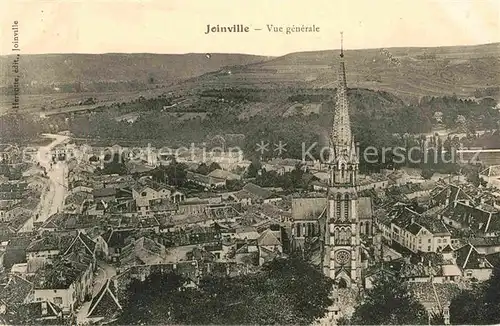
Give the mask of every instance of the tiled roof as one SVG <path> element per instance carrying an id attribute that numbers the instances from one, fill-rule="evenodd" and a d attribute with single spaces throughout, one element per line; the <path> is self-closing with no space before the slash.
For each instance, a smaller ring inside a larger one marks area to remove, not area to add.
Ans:
<path id="1" fill-rule="evenodd" d="M 38 239 L 37 239 L 30 243 L 30 244 L 26 250 L 28 252 L 35 252 L 53 250 L 64 250 L 68 248 L 73 239 L 73 237 L 69 235 L 52 234 L 48 234 Z"/>
<path id="2" fill-rule="evenodd" d="M 447 244 L 442 250 L 441 252 L 444 253 L 449 253 L 454 251 L 454 249 L 449 245 L 451 244 Z"/>
<path id="3" fill-rule="evenodd" d="M 116 189 L 114 188 L 101 188 L 97 189 L 93 189 L 92 193 L 94 197 L 102 197 L 115 196 L 116 194 Z"/>
<path id="4" fill-rule="evenodd" d="M 281 245 L 281 241 L 277 238 L 273 231 L 269 230 L 265 230 L 261 235 L 257 241 L 259 246 L 277 246 Z"/>
<path id="5" fill-rule="evenodd" d="M 411 233 L 411 234 L 416 235 L 419 233 L 422 228 L 422 226 L 416 223 L 412 223 L 406 227 L 406 230 Z"/>
<path id="6" fill-rule="evenodd" d="M 324 197 L 319 197 L 315 198 L 296 198 L 292 199 L 292 220 L 317 220 L 325 210 L 327 206 L 327 199 Z"/>
<path id="7" fill-rule="evenodd" d="M 483 232 L 500 231 L 500 213 L 494 213 L 494 214 L 484 210 L 479 206 L 474 207 L 461 202 L 457 202 L 455 206 L 451 205 L 444 211 L 441 213 L 445 216 L 462 224 L 470 227 L 473 229 Z"/>
<path id="8" fill-rule="evenodd" d="M 165 254 L 165 249 L 163 245 L 159 244 L 154 241 L 150 239 L 145 237 L 141 237 L 132 243 L 128 245 L 123 248 L 120 254 L 120 266 L 123 267 L 138 264 L 142 264 L 146 265 L 151 264 L 158 264 L 164 262 Z"/>
<path id="9" fill-rule="evenodd" d="M 370 197 L 359 197 L 357 202 L 357 206 L 358 218 L 361 219 L 372 218 L 373 214 L 372 202 L 372 198 Z"/>
<path id="10" fill-rule="evenodd" d="M 18 231 L 33 217 L 33 213 L 30 211 L 24 211 L 19 214 L 20 215 L 15 216 L 12 220 L 9 221 L 9 227 L 13 230 L 17 232 Z"/>
<path id="11" fill-rule="evenodd" d="M 0 285 L 0 301 L 8 306 L 22 304 L 31 292 L 33 288 L 33 284 L 20 276 L 14 274 L 10 274 L 8 283 L 2 288 Z"/>
<path id="12" fill-rule="evenodd" d="M 37 302 L 32 302 L 24 304 L 19 308 L 23 310 L 23 316 L 32 320 L 35 320 L 39 318 L 43 318 L 44 319 L 48 317 L 57 317 L 62 313 L 62 309 L 55 304 L 49 301 L 35 301 Z M 41 305 L 46 305 L 45 310 Z M 58 322 L 54 318 L 53 321 Z"/>
<path id="13" fill-rule="evenodd" d="M 241 177 L 238 175 L 228 171 L 220 169 L 216 169 L 208 174 L 208 176 L 209 176 L 220 179 L 229 180 L 239 180 Z"/>
<path id="14" fill-rule="evenodd" d="M 272 193 L 268 190 L 252 183 L 247 183 L 243 188 L 243 190 L 251 194 L 260 199 L 266 199 L 270 197 L 271 197 Z"/>
<path id="15" fill-rule="evenodd" d="M 468 244 L 456 250 L 456 260 L 457 264 L 462 270 L 469 269 L 473 269 L 492 268 L 492 265 L 488 261 L 485 256 L 479 253 L 473 245 Z"/>
<path id="16" fill-rule="evenodd" d="M 500 268 L 500 252 L 495 252 L 497 253 L 493 253 L 486 255 L 486 258 L 489 263 L 490 262 L 492 266 L 496 268 Z"/>
<path id="17" fill-rule="evenodd" d="M 46 264 L 42 269 L 38 270 L 34 277 L 33 282 L 35 289 L 66 289 L 77 280 L 80 279 L 83 274 L 89 267 L 89 265 L 77 262 L 63 258 L 63 259 L 57 261 L 52 264 Z"/>
<path id="18" fill-rule="evenodd" d="M 93 298 L 90 305 L 87 316 L 90 317 L 108 317 L 113 315 L 118 311 L 123 309 L 117 298 L 116 293 L 116 289 L 113 282 L 108 279 L 104 284 L 99 291 Z"/>

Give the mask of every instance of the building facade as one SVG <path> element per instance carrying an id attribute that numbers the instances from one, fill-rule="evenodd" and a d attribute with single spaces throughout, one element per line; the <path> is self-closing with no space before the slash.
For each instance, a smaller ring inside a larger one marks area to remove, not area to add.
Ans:
<path id="1" fill-rule="evenodd" d="M 358 199 L 357 190 L 358 167 L 359 163 L 350 124 L 346 77 L 343 51 L 342 49 L 340 55 L 339 78 L 337 89 L 334 121 L 330 139 L 329 175 L 327 196 L 328 200 L 326 214 L 323 268 L 325 274 L 335 280 L 339 288 L 353 288 L 361 284 L 360 236 L 359 234 L 357 210 Z"/>

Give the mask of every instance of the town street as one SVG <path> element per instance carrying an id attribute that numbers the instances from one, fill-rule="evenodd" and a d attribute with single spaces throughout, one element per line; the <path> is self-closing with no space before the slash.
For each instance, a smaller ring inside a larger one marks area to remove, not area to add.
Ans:
<path id="1" fill-rule="evenodd" d="M 94 278 L 92 293 L 92 298 L 94 298 L 105 283 L 106 281 L 116 275 L 116 269 L 112 266 L 102 261 L 97 262 L 98 265 L 96 274 Z M 88 322 L 87 315 L 90 307 L 91 301 L 85 301 L 82 305 L 76 314 L 77 318 L 77 325 L 85 324 Z"/>
<path id="2" fill-rule="evenodd" d="M 43 222 L 52 215 L 62 210 L 64 206 L 64 201 L 67 188 L 67 166 L 65 162 L 59 161 L 56 163 L 52 164 L 51 150 L 58 145 L 68 141 L 69 137 L 62 135 L 47 134 L 43 136 L 55 139 L 54 141 L 48 145 L 39 148 L 37 159 L 41 166 L 45 168 L 47 172 L 47 175 L 50 181 L 50 185 L 48 190 L 42 198 L 39 215 L 37 222 Z"/>

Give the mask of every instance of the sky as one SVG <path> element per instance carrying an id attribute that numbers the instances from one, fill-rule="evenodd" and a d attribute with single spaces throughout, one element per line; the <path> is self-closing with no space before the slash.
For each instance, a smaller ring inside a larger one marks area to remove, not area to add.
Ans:
<path id="1" fill-rule="evenodd" d="M 344 44 L 346 49 L 375 48 L 409 46 L 434 46 L 467 45 L 500 42 L 500 0 L 273 0 L 64 0 L 0 0 L 0 54 L 12 54 L 13 31 L 12 26 L 14 20 L 18 22 L 19 54 L 44 53 L 106 53 L 110 52 L 143 53 L 244 53 L 275 56 L 293 52 L 333 49 L 339 49 L 340 30 L 344 32 Z M 289 35 L 267 31 L 267 24 L 282 26 L 301 25 L 316 25 L 320 31 L 313 33 L 293 33 Z M 205 33 L 208 25 L 225 25 L 242 24 L 251 28 L 249 33 Z"/>

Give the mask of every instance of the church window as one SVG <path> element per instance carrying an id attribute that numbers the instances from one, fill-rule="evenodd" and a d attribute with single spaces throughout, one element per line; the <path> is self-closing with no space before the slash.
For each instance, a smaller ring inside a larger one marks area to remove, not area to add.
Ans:
<path id="1" fill-rule="evenodd" d="M 350 202 L 346 197 L 346 200 L 344 202 L 344 216 L 345 220 L 348 220 L 349 218 L 349 206 Z M 346 196 L 347 198 L 347 195 Z"/>
<path id="2" fill-rule="evenodd" d="M 297 236 L 297 237 L 301 237 L 301 226 L 299 222 L 296 226 Z"/>
<path id="3" fill-rule="evenodd" d="M 341 204 L 342 202 L 340 200 L 340 194 L 338 198 L 339 199 L 335 202 L 336 208 L 336 218 L 340 218 L 341 214 Z"/>

